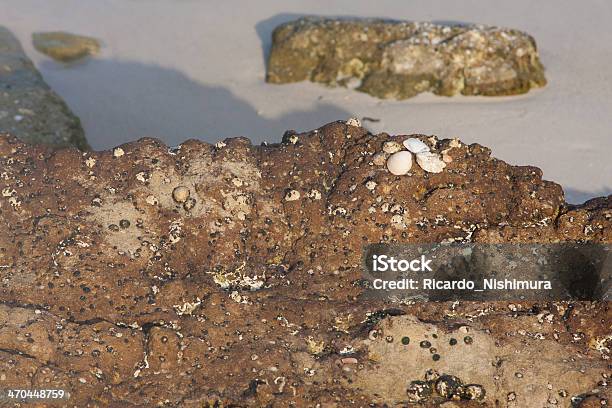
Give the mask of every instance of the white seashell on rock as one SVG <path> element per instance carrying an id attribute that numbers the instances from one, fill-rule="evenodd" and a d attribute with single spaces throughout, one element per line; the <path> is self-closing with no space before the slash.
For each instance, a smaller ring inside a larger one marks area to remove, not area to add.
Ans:
<path id="1" fill-rule="evenodd" d="M 424 152 L 429 152 L 430 150 L 429 146 L 423 142 L 419 139 L 415 138 L 410 138 L 403 141 L 403 146 L 411 152 L 416 154 Z"/>
<path id="2" fill-rule="evenodd" d="M 390 172 L 395 175 L 404 175 L 408 173 L 412 166 L 412 154 L 407 151 L 400 151 L 391 155 L 387 161 L 387 167 Z"/>
<path id="3" fill-rule="evenodd" d="M 438 154 L 427 151 L 416 154 L 416 160 L 419 166 L 424 170 L 431 173 L 441 173 L 446 166 L 446 163 L 442 160 Z"/>

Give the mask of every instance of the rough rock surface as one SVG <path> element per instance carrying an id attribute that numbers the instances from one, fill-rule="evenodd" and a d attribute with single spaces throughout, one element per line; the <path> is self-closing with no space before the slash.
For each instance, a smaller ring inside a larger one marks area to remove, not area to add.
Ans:
<path id="1" fill-rule="evenodd" d="M 85 36 L 77 35 L 65 32 L 58 31 L 56 32 L 48 32 L 34 33 L 32 36 L 32 41 L 35 48 L 40 52 L 60 62 L 73 62 L 88 56 L 97 54 L 100 48 L 100 44 L 98 40 L 94 38 Z"/>
<path id="2" fill-rule="evenodd" d="M 543 67 L 539 60 L 536 44 L 532 37 L 520 31 L 480 25 L 447 25 L 379 20 L 352 20 L 303 18 L 277 27 L 272 36 L 272 47 L 269 59 L 267 81 L 273 83 L 286 83 L 307 80 L 326 84 L 352 87 L 380 98 L 406 99 L 422 92 L 432 92 L 439 95 L 510 95 L 523 93 L 546 84 Z"/>
<path id="3" fill-rule="evenodd" d="M 35 144 L 40 143 L 56 147 L 75 146 L 83 150 L 87 149 L 88 145 L 79 119 L 72 113 L 62 99 L 50 89 L 32 63 L 27 57 L 17 39 L 5 27 L 0 27 L 0 132 L 9 132 L 27 142 Z"/>
<path id="4" fill-rule="evenodd" d="M 378 242 L 436 242 L 449 239 L 479 242 L 548 242 L 581 240 L 612 243 L 612 197 L 594 199 L 580 206 L 566 205 L 560 185 L 542 180 L 539 168 L 512 166 L 490 156 L 488 148 L 414 134 L 450 160 L 442 173 L 426 173 L 416 166 L 407 176 L 392 176 L 384 167 L 383 143 L 409 137 L 370 134 L 363 128 L 337 121 L 305 134 L 286 133 L 282 144 L 254 146 L 245 138 L 227 139 L 214 145 L 192 140 L 172 149 L 153 139 L 143 139 L 108 151 L 83 153 L 73 149 L 51 151 L 40 146 L 28 146 L 9 136 L 0 137 L 0 283 L 0 379 L 3 387 L 64 388 L 72 394 L 67 406 L 184 407 L 220 406 L 319 407 L 411 406 L 413 400 L 418 406 L 497 407 L 591 406 L 610 402 L 610 302 L 433 302 L 401 304 L 363 297 L 360 267 L 363 244 Z M 391 222 L 399 214 L 403 222 Z"/>

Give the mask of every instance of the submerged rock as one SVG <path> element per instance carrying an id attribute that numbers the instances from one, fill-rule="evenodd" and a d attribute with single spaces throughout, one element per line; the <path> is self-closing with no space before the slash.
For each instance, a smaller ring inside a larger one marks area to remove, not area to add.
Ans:
<path id="1" fill-rule="evenodd" d="M 32 36 L 32 41 L 35 48 L 40 52 L 52 58 L 57 61 L 64 62 L 72 62 L 83 58 L 87 56 L 98 54 L 100 47 L 100 42 L 95 38 L 58 31 L 59 32 L 48 32 L 34 33 Z"/>
<path id="2" fill-rule="evenodd" d="M 573 241 L 612 242 L 612 197 L 595 199 L 581 206 L 567 206 L 560 185 L 543 180 L 541 170 L 531 166 L 513 166 L 492 157 L 485 146 L 427 138 L 434 151 L 444 151 L 454 158 L 441 173 L 416 172 L 411 177 L 398 177 L 373 163 L 386 142 L 400 138 L 339 122 L 295 135 L 300 142 L 255 146 L 244 138 L 227 139 L 216 146 L 192 139 L 171 150 L 155 139 L 143 139 L 108 151 L 83 153 L 71 148 L 53 152 L 44 147 L 27 145 L 12 137 L 0 136 L 0 359 L 0 373 L 5 388 L 19 388 L 26 377 L 34 385 L 71 390 L 70 406 L 88 406 L 103 401 L 123 401 L 132 406 L 281 406 L 405 406 L 408 400 L 436 403 L 443 397 L 421 381 L 436 381 L 443 375 L 452 375 L 467 385 L 462 389 L 440 388 L 446 396 L 477 400 L 478 406 L 494 407 L 514 392 L 517 407 L 545 406 L 554 391 L 560 406 L 569 406 L 570 397 L 597 389 L 602 399 L 607 391 L 596 383 L 609 380 L 609 304 L 605 302 L 435 302 L 393 303 L 386 298 L 366 296 L 361 266 L 364 244 L 444 242 L 456 238 L 495 243 Z"/>
<path id="3" fill-rule="evenodd" d="M 271 83 L 287 83 L 308 80 L 325 84 L 351 87 L 380 98 L 406 99 L 422 92 L 432 92 L 439 95 L 509 95 L 525 93 L 531 88 L 545 86 L 544 66 L 539 61 L 535 40 L 527 34 L 517 30 L 480 25 L 448 25 L 381 20 L 335 19 L 302 18 L 279 26 L 273 31 L 271 51 L 268 64 L 267 81 Z"/>
<path id="4" fill-rule="evenodd" d="M 0 132 L 8 132 L 26 142 L 36 144 L 44 144 L 56 147 L 75 146 L 83 150 L 89 148 L 80 121 L 70 110 L 65 103 L 55 92 L 50 89 L 32 63 L 25 54 L 18 40 L 5 27 L 0 27 Z"/>

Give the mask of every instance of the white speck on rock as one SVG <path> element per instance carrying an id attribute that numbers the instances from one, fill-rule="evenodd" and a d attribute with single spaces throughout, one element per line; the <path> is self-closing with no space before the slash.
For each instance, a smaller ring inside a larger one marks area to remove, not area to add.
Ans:
<path id="1" fill-rule="evenodd" d="M 308 198 L 310 198 L 314 200 L 318 200 L 321 199 L 322 195 L 321 194 L 318 190 L 314 189 L 311 189 L 308 194 Z"/>
<path id="2" fill-rule="evenodd" d="M 388 141 L 383 144 L 383 150 L 385 153 L 392 154 L 402 150 L 402 145 L 395 141 Z"/>
<path id="3" fill-rule="evenodd" d="M 184 302 L 181 306 L 180 304 L 176 305 L 173 305 L 176 314 L 180 316 L 187 315 L 192 315 L 192 314 L 201 304 L 201 299 L 197 297 L 195 302 Z"/>
<path id="4" fill-rule="evenodd" d="M 5 197 L 12 197 L 15 193 L 16 195 L 16 190 L 9 187 L 2 189 L 2 196 Z"/>
<path id="5" fill-rule="evenodd" d="M 21 201 L 20 201 L 15 197 L 14 196 L 9 198 L 9 203 L 13 208 L 14 210 L 18 210 L 21 206 Z"/>
<path id="6" fill-rule="evenodd" d="M 452 139 L 450 143 L 449 142 L 449 147 L 452 148 L 457 148 L 462 146 L 462 143 L 457 139 Z"/>
<path id="7" fill-rule="evenodd" d="M 344 216 L 347 214 L 347 210 L 345 208 L 341 207 L 338 207 L 331 211 L 331 214 L 336 215 Z"/>
<path id="8" fill-rule="evenodd" d="M 300 195 L 299 191 L 295 190 L 289 190 L 285 195 L 285 201 L 295 201 L 299 199 L 301 195 Z"/>
<path id="9" fill-rule="evenodd" d="M 406 228 L 406 225 L 403 218 L 400 214 L 395 214 L 395 215 L 391 217 L 391 222 L 394 227 L 398 229 L 401 229 Z"/>
<path id="10" fill-rule="evenodd" d="M 361 123 L 359 119 L 355 118 L 350 118 L 344 123 L 349 126 L 361 127 Z"/>
<path id="11" fill-rule="evenodd" d="M 148 180 L 148 174 L 145 172 L 140 172 L 136 175 L 136 179 L 141 182 L 146 183 Z"/>
<path id="12" fill-rule="evenodd" d="M 179 242 L 181 238 L 182 234 L 182 226 L 180 221 L 174 221 L 170 224 L 169 231 L 169 241 L 173 244 L 175 244 Z"/>
<path id="13" fill-rule="evenodd" d="M 116 158 L 118 158 L 124 155 L 125 153 L 123 149 L 119 147 L 118 147 L 113 150 L 113 156 Z"/>
<path id="14" fill-rule="evenodd" d="M 149 205 L 153 205 L 154 206 L 158 204 L 158 199 L 153 195 L 148 195 L 145 200 Z"/>

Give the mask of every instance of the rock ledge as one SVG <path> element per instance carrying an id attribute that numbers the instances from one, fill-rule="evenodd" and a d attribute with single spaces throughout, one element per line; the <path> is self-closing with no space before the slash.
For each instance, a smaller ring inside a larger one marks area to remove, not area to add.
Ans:
<path id="1" fill-rule="evenodd" d="M 43 147 L 26 145 L 11 137 L 0 137 L 0 356 L 0 373 L 4 387 L 69 389 L 69 406 L 183 407 L 224 406 L 319 406 L 330 407 L 421 404 L 427 408 L 457 398 L 456 406 L 541 407 L 554 400 L 560 406 L 609 402 L 610 302 L 437 302 L 404 304 L 364 298 L 359 265 L 364 242 L 438 242 L 449 238 L 479 242 L 547 242 L 581 240 L 612 243 L 612 197 L 595 199 L 578 207 L 565 204 L 560 186 L 542 179 L 539 168 L 511 166 L 490 156 L 488 148 L 422 135 L 373 135 L 363 128 L 336 122 L 303 134 L 288 133 L 280 145 L 254 146 L 245 138 L 228 139 L 214 145 L 192 140 L 172 149 L 153 139 L 143 139 L 108 151 L 84 153 L 72 148 L 53 152 Z M 417 166 L 407 176 L 393 176 L 384 167 L 384 142 L 400 142 L 413 136 L 451 159 L 442 173 L 426 173 Z"/>

